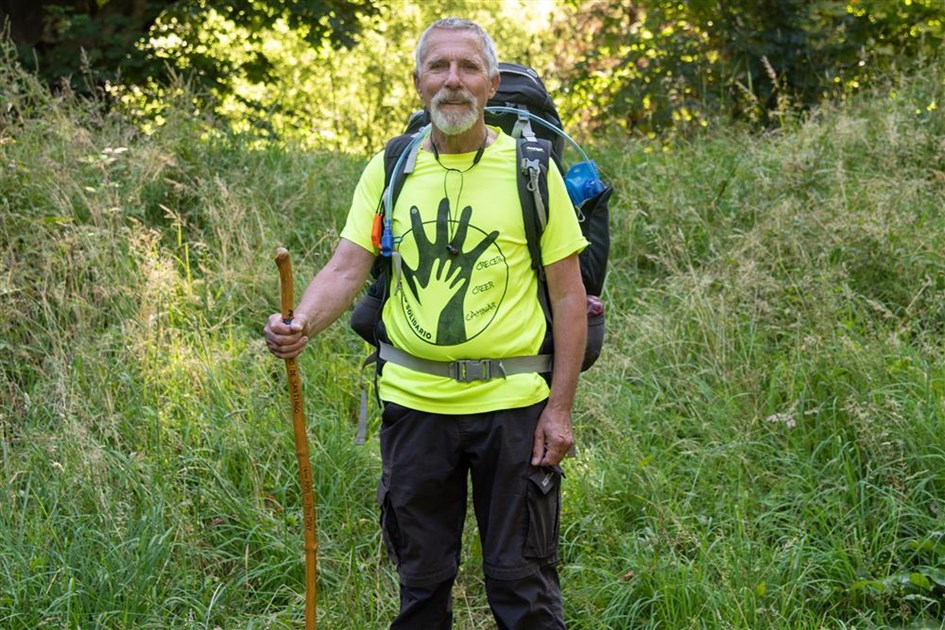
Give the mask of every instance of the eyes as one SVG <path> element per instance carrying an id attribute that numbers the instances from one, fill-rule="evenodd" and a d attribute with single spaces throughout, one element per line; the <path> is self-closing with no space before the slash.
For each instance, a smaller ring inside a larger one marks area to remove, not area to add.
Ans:
<path id="1" fill-rule="evenodd" d="M 484 65 L 476 59 L 460 59 L 455 62 L 457 72 L 461 74 L 480 74 L 484 73 Z M 426 71 L 432 73 L 449 73 L 453 63 L 451 60 L 443 58 L 431 59 L 425 66 Z"/>

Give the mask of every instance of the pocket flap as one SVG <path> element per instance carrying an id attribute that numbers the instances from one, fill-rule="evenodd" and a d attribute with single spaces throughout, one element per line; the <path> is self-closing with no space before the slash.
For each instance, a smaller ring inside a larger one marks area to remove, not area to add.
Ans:
<path id="1" fill-rule="evenodd" d="M 528 477 L 543 495 L 547 495 L 551 491 L 556 488 L 560 474 L 556 469 L 547 467 L 536 470 Z"/>

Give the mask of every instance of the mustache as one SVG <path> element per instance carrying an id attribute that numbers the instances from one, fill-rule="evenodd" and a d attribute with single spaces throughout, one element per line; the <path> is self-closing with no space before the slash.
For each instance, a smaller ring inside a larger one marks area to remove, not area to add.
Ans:
<path id="1" fill-rule="evenodd" d="M 460 103 L 475 106 L 479 103 L 475 96 L 465 89 L 457 90 L 450 90 L 443 88 L 434 96 L 431 102 L 432 106 L 436 107 L 445 102 Z"/>

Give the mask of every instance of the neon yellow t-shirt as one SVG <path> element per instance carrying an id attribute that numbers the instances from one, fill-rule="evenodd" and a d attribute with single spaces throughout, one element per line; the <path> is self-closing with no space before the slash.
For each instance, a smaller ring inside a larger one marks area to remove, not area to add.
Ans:
<path id="1" fill-rule="evenodd" d="M 414 172 L 407 176 L 393 211 L 393 230 L 402 259 L 402 276 L 399 287 L 393 283 L 382 316 L 390 344 L 415 356 L 436 361 L 503 358 L 536 355 L 547 328 L 538 298 L 537 276 L 531 268 L 517 186 L 516 140 L 496 129 L 499 135 L 473 167 L 475 153 L 439 155 L 439 164 L 431 152 L 419 151 Z M 466 384 L 387 363 L 380 378 L 380 398 L 422 411 L 449 414 L 466 414 L 522 407 L 539 402 L 548 396 L 547 382 L 538 374 L 521 374 Z M 554 167 L 549 169 L 549 220 L 541 239 L 542 260 L 546 266 L 583 250 L 586 244 L 560 174 Z M 371 237 L 372 222 L 384 185 L 383 151 L 370 160 L 358 184 L 342 237 L 376 254 Z"/>

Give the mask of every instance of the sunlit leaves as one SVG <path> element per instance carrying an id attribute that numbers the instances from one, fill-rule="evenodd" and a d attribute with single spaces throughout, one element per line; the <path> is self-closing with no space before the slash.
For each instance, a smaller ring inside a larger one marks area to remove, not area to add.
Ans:
<path id="1" fill-rule="evenodd" d="M 629 3 L 616 0 L 569 0 L 555 26 L 556 62 L 566 88 L 565 117 L 593 128 L 608 124 L 649 134 L 705 126 L 714 115 L 734 116 L 762 126 L 777 125 L 825 99 L 844 98 L 890 72 L 933 57 L 944 34 L 945 5 L 933 0 L 894 3 L 883 0 L 774 0 L 724 2 L 700 0 L 685 3 L 656 0 Z"/>
<path id="2" fill-rule="evenodd" d="M 759 127 L 784 125 L 825 100 L 846 98 L 885 76 L 934 57 L 945 34 L 945 6 L 938 0 L 726 0 L 633 0 L 385 0 L 229 0 L 147 0 L 137 4 L 146 9 L 133 17 L 114 15 L 119 0 L 99 0 L 98 11 L 62 4 L 48 16 L 59 38 L 39 60 L 48 77 L 71 73 L 73 86 L 104 91 L 137 114 L 148 131 L 161 123 L 162 101 L 185 92 L 194 94 L 194 113 L 211 111 L 229 122 L 230 129 L 266 140 L 296 139 L 325 148 L 364 152 L 378 149 L 388 137 L 401 131 L 408 113 L 420 105 L 411 87 L 413 45 L 424 27 L 443 15 L 462 15 L 479 22 L 494 36 L 502 58 L 535 65 L 554 94 L 569 129 L 580 133 L 605 128 L 644 134 L 685 133 L 711 125 L 714 117 L 733 117 Z M 90 43 L 77 53 L 78 41 Z"/>
<path id="3" fill-rule="evenodd" d="M 232 130 L 267 140 L 289 140 L 328 149 L 367 152 L 379 149 L 387 138 L 400 132 L 410 112 L 421 105 L 412 88 L 413 52 L 418 36 L 429 23 L 444 15 L 465 15 L 483 25 L 499 43 L 502 58 L 526 61 L 541 54 L 540 33 L 551 15 L 552 0 L 507 0 L 485 4 L 477 0 L 451 0 L 421 4 L 412 2 L 374 3 L 371 11 L 356 15 L 357 25 L 351 25 L 350 47 L 340 46 L 337 38 L 325 36 L 323 26 L 332 24 L 334 13 L 322 16 L 319 29 L 285 14 L 263 20 L 235 19 L 236 9 L 202 6 L 200 20 L 187 20 L 177 14 L 166 14 L 157 21 L 144 48 L 185 76 L 196 75 L 197 85 L 203 87 L 215 113 L 228 121 Z M 271 11 L 282 4 L 269 2 Z"/>
<path id="4" fill-rule="evenodd" d="M 16 23 L 13 32 L 21 34 L 20 49 L 29 66 L 38 60 L 40 74 L 53 84 L 65 77 L 74 89 L 91 90 L 104 83 L 143 86 L 152 83 L 165 84 L 182 71 L 188 73 L 188 80 L 217 94 L 228 91 L 228 77 L 235 72 L 257 83 L 266 83 L 275 79 L 267 45 L 273 34 L 280 31 L 304 42 L 308 47 L 352 47 L 363 18 L 378 14 L 378 4 L 369 0 L 230 0 L 226 2 L 207 0 L 141 0 L 131 3 L 118 0 L 99 0 L 94 3 L 43 0 L 32 4 L 30 9 L 13 13 L 25 20 L 39 20 L 48 25 L 40 39 L 27 35 L 29 25 Z"/>

